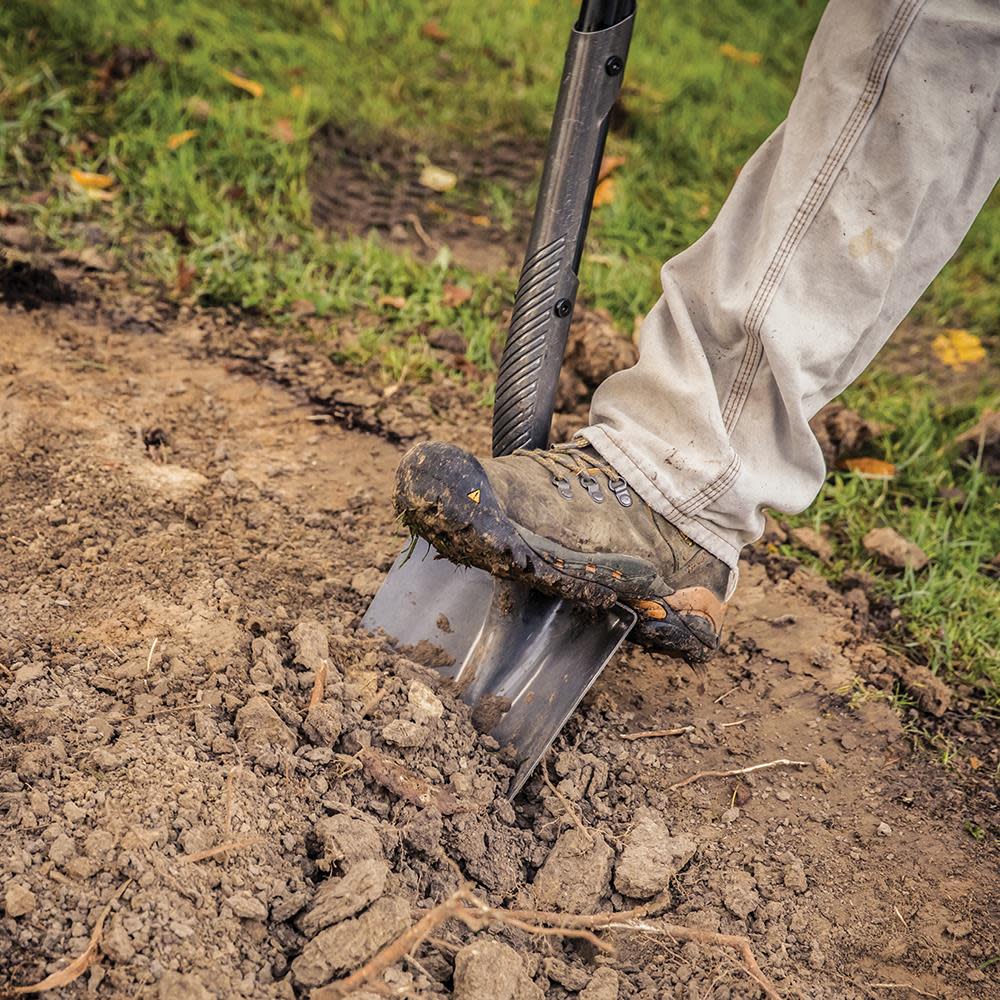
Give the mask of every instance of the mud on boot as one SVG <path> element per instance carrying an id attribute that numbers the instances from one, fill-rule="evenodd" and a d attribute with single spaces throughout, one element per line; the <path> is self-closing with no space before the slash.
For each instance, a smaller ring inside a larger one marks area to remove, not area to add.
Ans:
<path id="1" fill-rule="evenodd" d="M 396 474 L 395 505 L 403 522 L 455 563 L 474 565 L 498 576 L 520 580 L 546 592 L 601 609 L 619 601 L 633 608 L 640 617 L 631 637 L 648 648 L 680 656 L 692 662 L 705 660 L 718 646 L 730 569 L 651 509 L 590 446 L 563 445 L 547 450 L 524 450 L 499 458 L 479 459 L 456 445 L 426 442 L 408 451 Z"/>

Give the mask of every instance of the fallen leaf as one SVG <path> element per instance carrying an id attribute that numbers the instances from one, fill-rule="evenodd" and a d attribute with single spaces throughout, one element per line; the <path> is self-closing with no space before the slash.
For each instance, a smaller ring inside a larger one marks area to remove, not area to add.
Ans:
<path id="1" fill-rule="evenodd" d="M 614 200 L 616 192 L 614 177 L 607 177 L 596 186 L 593 201 L 593 207 L 598 208 L 605 205 L 611 204 Z"/>
<path id="2" fill-rule="evenodd" d="M 626 157 L 618 155 L 605 155 L 602 159 L 598 174 L 598 181 L 600 182 L 626 163 Z"/>
<path id="3" fill-rule="evenodd" d="M 490 218 L 484 215 L 475 215 L 470 217 L 470 222 L 475 225 L 480 227 L 487 228 L 492 225 Z"/>
<path id="4" fill-rule="evenodd" d="M 732 61 L 758 67 L 762 61 L 762 57 L 760 53 L 753 51 L 744 51 L 727 42 L 720 45 L 719 52 L 726 58 Z"/>
<path id="5" fill-rule="evenodd" d="M 431 19 L 425 22 L 420 29 L 422 36 L 437 43 L 443 43 L 449 40 L 450 34 L 445 30 L 441 26 L 436 20 Z"/>
<path id="6" fill-rule="evenodd" d="M 890 526 L 870 530 L 862 540 L 863 547 L 885 564 L 893 568 L 920 570 L 928 564 L 929 558 L 920 547 L 905 538 Z"/>
<path id="7" fill-rule="evenodd" d="M 422 170 L 418 180 L 422 186 L 439 193 L 444 193 L 451 190 L 457 185 L 458 179 L 456 174 L 443 168 L 428 163 Z"/>
<path id="8" fill-rule="evenodd" d="M 968 365 L 973 365 L 985 359 L 986 353 L 979 338 L 963 329 L 946 329 L 932 341 L 932 349 L 939 361 L 956 371 L 962 371 Z"/>
<path id="9" fill-rule="evenodd" d="M 188 142 L 198 134 L 198 129 L 187 129 L 169 136 L 166 143 L 167 148 L 171 150 L 175 150 Z"/>
<path id="10" fill-rule="evenodd" d="M 187 294 L 197 274 L 197 270 L 194 266 L 189 266 L 184 258 L 180 256 L 177 263 L 177 269 L 175 285 L 175 290 L 179 296 L 183 296 Z"/>
<path id="11" fill-rule="evenodd" d="M 79 170 L 74 168 L 70 173 L 71 178 L 78 186 L 86 190 L 104 190 L 109 188 L 113 185 L 115 178 L 110 175 Z"/>
<path id="12" fill-rule="evenodd" d="M 982 767 L 983 761 L 978 757 L 973 755 L 969 759 L 969 765 L 971 769 L 976 770 Z"/>
<path id="13" fill-rule="evenodd" d="M 13 995 L 42 992 L 59 989 L 72 983 L 97 961 L 99 953 L 99 943 L 102 936 L 104 924 L 114 903 L 119 899 L 133 880 L 127 879 L 119 888 L 111 899 L 100 911 L 86 949 L 63 969 L 58 970 L 35 984 L 15 987 L 9 992 Z"/>
<path id="14" fill-rule="evenodd" d="M 400 310 L 404 309 L 407 304 L 407 299 L 403 296 L 395 296 L 384 294 L 378 297 L 377 304 L 380 306 L 388 306 Z"/>
<path id="15" fill-rule="evenodd" d="M 472 296 L 472 291 L 465 287 L 448 283 L 443 286 L 442 301 L 445 306 L 452 307 L 457 307 L 469 301 Z"/>
<path id="16" fill-rule="evenodd" d="M 258 82 L 227 70 L 220 70 L 220 75 L 234 86 L 248 93 L 256 99 L 262 97 L 264 93 L 264 87 Z"/>
<path id="17" fill-rule="evenodd" d="M 864 478 L 889 480 L 893 478 L 897 472 L 894 464 L 879 459 L 867 457 L 843 459 L 840 464 L 843 469 L 855 473 Z"/>
<path id="18" fill-rule="evenodd" d="M 270 131 L 270 135 L 274 138 L 286 144 L 293 144 L 296 140 L 296 136 L 294 128 L 290 119 L 286 117 L 282 117 L 275 120 L 272 125 Z"/>

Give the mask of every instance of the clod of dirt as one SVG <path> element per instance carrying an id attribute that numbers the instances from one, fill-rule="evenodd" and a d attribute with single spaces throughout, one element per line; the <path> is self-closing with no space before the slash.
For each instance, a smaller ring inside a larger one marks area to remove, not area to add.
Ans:
<path id="1" fill-rule="evenodd" d="M 34 893 L 24 886 L 15 882 L 10 882 L 6 888 L 4 898 L 5 910 L 8 917 L 15 918 L 27 915 L 34 910 L 36 903 L 36 898 Z"/>
<path id="2" fill-rule="evenodd" d="M 832 470 L 841 458 L 855 454 L 867 444 L 880 432 L 881 428 L 866 421 L 856 412 L 837 402 L 833 402 L 823 407 L 809 422 L 810 426 L 821 448 L 827 467 Z"/>
<path id="3" fill-rule="evenodd" d="M 590 978 L 585 971 L 576 966 L 571 965 L 560 959 L 551 956 L 544 959 L 543 964 L 543 971 L 549 980 L 558 984 L 573 992 L 578 992 L 584 989 L 590 982 Z"/>
<path id="4" fill-rule="evenodd" d="M 559 838 L 536 875 L 530 889 L 531 896 L 536 907 L 540 910 L 594 913 L 609 890 L 614 852 L 600 833 L 573 828 L 564 832 Z"/>
<path id="5" fill-rule="evenodd" d="M 444 710 L 443 704 L 425 683 L 414 679 L 410 685 L 408 692 L 408 701 L 410 710 L 414 717 L 415 721 L 423 723 L 434 723 L 442 717 Z"/>
<path id="6" fill-rule="evenodd" d="M 184 974 L 167 969 L 158 983 L 157 1000 L 216 1000 L 215 995 L 207 990 L 198 976 L 193 974 Z"/>
<path id="7" fill-rule="evenodd" d="M 618 975 L 612 968 L 604 968 L 598 969 L 584 990 L 579 993 L 579 1000 L 618 1000 L 620 984 Z"/>
<path id="8" fill-rule="evenodd" d="M 791 538 L 803 548 L 811 552 L 824 561 L 832 560 L 834 553 L 833 546 L 827 538 L 819 532 L 809 527 L 798 527 L 791 530 Z"/>
<path id="9" fill-rule="evenodd" d="M 526 973 L 522 959 L 511 947 L 499 941 L 482 938 L 464 947 L 456 955 L 454 977 L 454 1000 L 537 1000 L 542 1000 L 544 994 Z"/>
<path id="10" fill-rule="evenodd" d="M 390 896 L 376 900 L 369 909 L 356 918 L 349 919 L 325 930 L 309 941 L 291 965 L 293 975 L 300 985 L 310 987 L 323 985 L 335 976 L 350 971 L 369 959 L 382 947 L 410 926 L 411 910 L 409 902 L 401 896 Z"/>
<path id="11" fill-rule="evenodd" d="M 423 726 L 413 721 L 397 718 L 386 724 L 381 731 L 382 738 L 387 742 L 406 748 L 422 747 L 427 741 L 430 732 Z"/>
<path id="12" fill-rule="evenodd" d="M 738 869 L 731 869 L 715 873 L 712 883 L 721 896 L 726 909 L 739 918 L 745 919 L 760 906 L 760 896 L 756 890 L 757 884 L 754 878 L 748 872 Z"/>
<path id="13" fill-rule="evenodd" d="M 384 860 L 369 858 L 358 861 L 343 878 L 328 878 L 319 888 L 309 909 L 298 921 L 300 929 L 310 938 L 330 926 L 357 914 L 382 896 L 385 890 L 388 867 Z"/>
<path id="14" fill-rule="evenodd" d="M 616 889 L 623 895 L 638 899 L 649 899 L 665 889 L 670 881 L 691 859 L 697 849 L 697 843 L 685 836 L 671 837 L 668 829 L 654 812 L 644 811 L 625 838 L 624 848 L 615 868 L 614 883 Z"/>
<path id="15" fill-rule="evenodd" d="M 340 737 L 344 729 L 345 713 L 343 707 L 335 701 L 318 702 L 309 708 L 303 726 L 304 731 L 314 745 L 324 747 L 332 747 Z"/>
<path id="16" fill-rule="evenodd" d="M 974 459 L 981 453 L 981 467 L 988 475 L 1000 477 L 1000 411 L 986 410 L 975 425 L 956 439 L 956 444 L 962 457 L 968 459 Z"/>
<path id="17" fill-rule="evenodd" d="M 309 670 L 317 671 L 329 664 L 329 635 L 327 630 L 316 621 L 303 621 L 296 626 L 289 635 L 295 649 L 295 661 Z"/>
<path id="18" fill-rule="evenodd" d="M 259 695 L 252 698 L 236 713 L 236 728 L 237 736 L 244 745 L 249 756 L 264 767 L 277 767 L 280 760 L 285 759 L 295 748 L 297 740 L 265 697 Z"/>
<path id="19" fill-rule="evenodd" d="M 940 678 L 935 675 L 927 668 L 900 657 L 894 662 L 894 668 L 905 686 L 916 698 L 918 703 L 923 710 L 936 717 L 943 717 L 950 707 L 952 700 L 952 689 Z"/>
<path id="20" fill-rule="evenodd" d="M 71 288 L 58 280 L 51 270 L 37 267 L 20 260 L 8 261 L 0 247 L 0 300 L 10 308 L 19 305 L 27 311 L 37 310 L 47 303 L 69 303 L 74 301 L 75 296 Z"/>
<path id="21" fill-rule="evenodd" d="M 350 871 L 352 867 L 361 862 L 373 859 L 380 860 L 385 856 L 377 828 L 370 820 L 338 814 L 320 820 L 314 828 L 314 834 L 322 848 L 322 855 L 316 865 L 322 870 L 329 870 L 336 863 L 345 871 Z"/>
<path id="22" fill-rule="evenodd" d="M 919 570 L 924 568 L 930 559 L 918 545 L 906 539 L 891 527 L 874 528 L 866 534 L 862 540 L 863 547 L 873 554 L 884 564 L 893 568 Z"/>

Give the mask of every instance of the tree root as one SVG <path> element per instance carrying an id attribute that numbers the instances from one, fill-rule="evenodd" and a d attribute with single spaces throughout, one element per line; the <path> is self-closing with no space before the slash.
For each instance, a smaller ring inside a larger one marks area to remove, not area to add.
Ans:
<path id="1" fill-rule="evenodd" d="M 462 887 L 441 903 L 426 912 L 423 917 L 349 976 L 311 992 L 311 1000 L 338 1000 L 370 982 L 430 938 L 436 929 L 448 920 L 457 919 L 473 931 L 495 923 L 516 928 L 533 935 L 576 938 L 586 940 L 601 951 L 613 953 L 614 947 L 592 932 L 600 930 L 662 935 L 676 941 L 691 941 L 712 946 L 734 949 L 739 953 L 746 973 L 763 991 L 769 1000 L 781 1000 L 780 995 L 758 965 L 747 937 L 717 933 L 673 924 L 648 922 L 649 906 L 614 913 L 570 914 L 531 910 L 516 910 L 491 907 L 476 896 L 466 887 Z"/>
<path id="2" fill-rule="evenodd" d="M 726 777 L 737 776 L 777 766 L 785 766 L 804 767 L 809 766 L 809 762 L 783 758 L 742 768 L 727 770 L 709 770 L 698 772 L 683 780 L 668 786 L 670 791 L 676 790 L 703 778 L 712 777 Z"/>

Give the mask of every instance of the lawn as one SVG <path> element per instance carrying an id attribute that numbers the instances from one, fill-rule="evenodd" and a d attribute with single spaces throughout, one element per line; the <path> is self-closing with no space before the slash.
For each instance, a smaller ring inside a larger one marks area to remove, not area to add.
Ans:
<path id="1" fill-rule="evenodd" d="M 513 291 L 514 275 L 463 272 L 445 251 L 428 263 L 394 252 L 377 239 L 337 239 L 312 228 L 307 180 L 312 134 L 330 120 L 358 135 L 395 135 L 430 151 L 487 146 L 503 135 L 535 149 L 547 133 L 573 3 L 408 0 L 379 4 L 291 0 L 278 4 L 253 2 L 8 0 L 0 10 L 0 200 L 62 246 L 77 247 L 96 240 L 138 279 L 158 281 L 163 294 L 254 310 L 275 324 L 291 323 L 303 303 L 329 323 L 331 350 L 344 317 L 363 309 L 379 317 L 344 353 L 345 360 L 380 365 L 386 379 L 425 376 L 436 363 L 426 348 L 423 331 L 446 326 L 463 336 L 489 398 L 492 342 L 502 335 L 501 314 Z M 1000 342 L 1000 199 L 993 197 L 955 258 L 916 307 L 911 318 L 927 345 L 927 376 L 894 374 L 875 366 L 844 397 L 865 418 L 885 426 L 871 453 L 897 464 L 896 478 L 881 482 L 835 472 L 815 505 L 794 521 L 828 529 L 836 553 L 823 572 L 867 569 L 903 612 L 904 627 L 889 638 L 936 671 L 985 686 L 988 702 L 1000 702 L 1000 600 L 996 580 L 983 570 L 1000 550 L 1000 489 L 975 460 L 958 460 L 952 441 L 988 408 L 1000 408 L 1000 392 L 985 360 L 981 385 L 956 402 L 938 391 L 932 341 L 945 328 L 967 329 L 994 355 Z M 722 0 L 714 5 L 647 4 L 641 8 L 626 79 L 624 124 L 609 139 L 609 153 L 625 159 L 614 176 L 614 198 L 596 210 L 582 275 L 586 301 L 607 308 L 626 336 L 656 298 L 658 265 L 698 237 L 711 222 L 744 160 L 785 114 L 822 2 L 779 0 L 765 6 Z M 875 567 L 860 543 L 869 528 L 887 523 L 922 546 L 932 558 L 927 570 L 895 574 Z M 489 195 L 488 222 L 501 241 L 534 192 L 499 184 Z M 473 291 L 469 301 L 448 305 L 442 289 L 455 282 Z M 461 177 L 441 203 L 458 205 L 475 179 Z"/>

